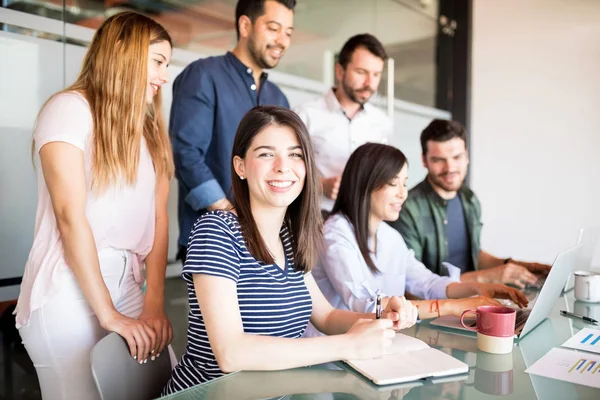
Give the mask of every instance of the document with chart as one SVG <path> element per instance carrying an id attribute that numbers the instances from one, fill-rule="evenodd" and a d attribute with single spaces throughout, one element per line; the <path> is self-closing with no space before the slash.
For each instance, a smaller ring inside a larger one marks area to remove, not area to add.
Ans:
<path id="1" fill-rule="evenodd" d="M 584 328 L 563 344 L 562 346 L 596 353 L 600 353 L 600 329 L 596 329 Z"/>
<path id="2" fill-rule="evenodd" d="M 553 348 L 524 372 L 528 373 L 592 387 L 600 388 L 600 356 L 593 354 L 557 348 Z"/>

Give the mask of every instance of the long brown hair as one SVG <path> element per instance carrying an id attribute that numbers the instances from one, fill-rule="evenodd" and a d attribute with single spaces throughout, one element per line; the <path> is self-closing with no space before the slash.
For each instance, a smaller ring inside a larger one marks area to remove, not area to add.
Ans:
<path id="1" fill-rule="evenodd" d="M 357 148 L 351 155 L 344 169 L 337 198 L 331 214 L 341 213 L 350 221 L 354 229 L 356 239 L 361 253 L 370 270 L 375 273 L 379 272 L 372 259 L 368 246 L 369 224 L 369 216 L 371 208 L 371 194 L 391 181 L 401 170 L 407 162 L 405 155 L 397 148 L 387 145 L 375 143 L 367 143 Z"/>
<path id="2" fill-rule="evenodd" d="M 244 116 L 238 127 L 233 145 L 232 156 L 232 181 L 233 203 L 236 210 L 241 228 L 248 250 L 256 259 L 268 264 L 275 263 L 273 255 L 269 252 L 259 231 L 251 211 L 249 187 L 247 181 L 241 179 L 236 173 L 233 164 L 233 158 L 237 156 L 244 159 L 255 136 L 268 126 L 285 126 L 291 128 L 296 134 L 301 147 L 304 158 L 306 173 L 304 186 L 298 197 L 288 206 L 284 219 L 284 223 L 290 231 L 296 271 L 309 272 L 317 260 L 318 250 L 322 237 L 322 219 L 319 206 L 321 193 L 319 177 L 315 164 L 312 145 L 305 125 L 296 113 L 285 108 L 274 106 L 259 106 L 252 109 Z"/>
<path id="3" fill-rule="evenodd" d="M 82 93 L 89 104 L 93 120 L 92 188 L 99 193 L 103 192 L 106 188 L 122 179 L 128 186 L 136 182 L 140 154 L 141 140 L 144 137 L 155 168 L 157 179 L 165 175 L 171 179 L 173 172 L 172 153 L 162 114 L 162 104 L 160 92 L 155 96 L 151 105 L 146 104 L 148 65 L 148 49 L 151 44 L 167 41 L 172 47 L 171 37 L 161 25 L 150 18 L 130 11 L 116 14 L 105 21 L 96 32 L 83 61 L 79 76 L 73 84 L 57 94 L 72 91 Z"/>

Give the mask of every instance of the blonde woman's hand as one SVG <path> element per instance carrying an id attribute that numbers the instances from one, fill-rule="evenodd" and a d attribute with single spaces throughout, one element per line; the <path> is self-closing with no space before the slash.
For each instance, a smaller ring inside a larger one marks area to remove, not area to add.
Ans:
<path id="1" fill-rule="evenodd" d="M 392 296 L 388 298 L 388 301 L 382 315 L 383 318 L 391 319 L 394 323 L 393 328 L 397 330 L 405 329 L 414 325 L 418 317 L 418 310 L 412 303 L 405 299 L 405 297 Z"/>
<path id="2" fill-rule="evenodd" d="M 101 323 L 102 327 L 108 331 L 117 333 L 125 339 L 129 347 L 131 356 L 141 364 L 147 361 L 149 355 L 152 348 L 152 343 L 156 343 L 156 335 L 153 329 L 144 322 L 124 316 L 116 311 L 114 311 L 111 316 Z"/>
<path id="3" fill-rule="evenodd" d="M 159 308 L 150 308 L 144 307 L 144 310 L 138 319 L 145 323 L 153 329 L 156 335 L 156 340 L 152 343 L 150 356 L 153 361 L 155 356 L 159 356 L 166 348 L 173 338 L 173 331 L 172 326 L 163 309 Z"/>

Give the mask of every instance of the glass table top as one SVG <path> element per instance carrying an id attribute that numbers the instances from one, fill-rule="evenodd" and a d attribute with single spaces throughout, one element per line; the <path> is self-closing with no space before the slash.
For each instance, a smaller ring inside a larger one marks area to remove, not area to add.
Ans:
<path id="1" fill-rule="evenodd" d="M 228 375 L 164 398 L 166 399 L 332 399 L 384 399 L 388 400 L 433 399 L 465 400 L 470 399 L 491 399 L 501 396 L 513 399 L 600 399 L 600 390 L 553 379 L 528 374 L 523 372 L 552 348 L 559 346 L 581 329 L 594 326 L 579 320 L 560 316 L 559 310 L 568 310 L 600 320 L 600 304 L 583 303 L 574 300 L 572 290 L 557 300 L 549 317 L 523 338 L 515 341 L 512 353 L 504 355 L 488 354 L 477 349 L 475 334 L 432 326 L 426 320 L 401 333 L 419 338 L 430 345 L 455 357 L 469 365 L 469 374 L 430 381 L 421 381 L 395 385 L 376 386 L 341 362 L 281 371 L 255 372 L 240 372 Z"/>

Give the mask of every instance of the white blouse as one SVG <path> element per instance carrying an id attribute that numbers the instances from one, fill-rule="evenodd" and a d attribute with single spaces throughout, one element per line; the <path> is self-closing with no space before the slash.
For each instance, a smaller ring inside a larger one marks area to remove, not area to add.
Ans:
<path id="1" fill-rule="evenodd" d="M 324 242 L 317 264 L 312 273 L 320 289 L 333 307 L 358 312 L 374 312 L 377 293 L 383 297 L 395 295 L 402 296 L 407 291 L 423 299 L 446 299 L 446 286 L 456 280 L 449 277 L 442 277 L 432 272 L 416 259 L 413 251 L 408 249 L 401 235 L 386 223 L 381 223 L 376 234 L 376 254 L 372 254 L 374 264 L 380 272 L 375 274 L 369 269 L 359 249 L 351 223 L 342 214 L 335 214 L 328 219 L 324 226 Z"/>

